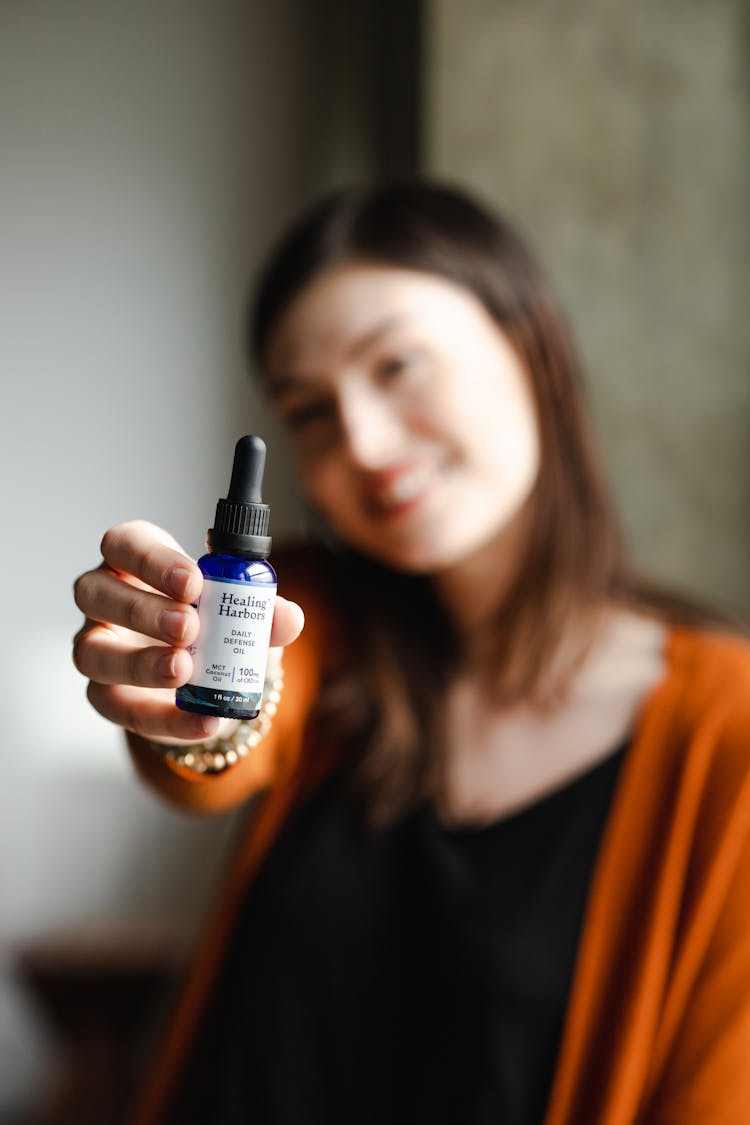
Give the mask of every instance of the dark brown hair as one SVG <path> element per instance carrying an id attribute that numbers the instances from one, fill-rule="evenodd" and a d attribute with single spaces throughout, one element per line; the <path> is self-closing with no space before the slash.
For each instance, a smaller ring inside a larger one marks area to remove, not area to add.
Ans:
<path id="1" fill-rule="evenodd" d="M 590 636 L 596 614 L 611 602 L 630 604 L 670 620 L 703 621 L 711 616 L 683 599 L 665 594 L 635 577 L 627 561 L 615 513 L 600 470 L 584 408 L 579 368 L 566 323 L 529 251 L 507 221 L 452 187 L 423 179 L 338 192 L 317 205 L 289 232 L 261 274 L 251 326 L 251 347 L 260 365 L 274 328 L 294 296 L 323 271 L 345 261 L 386 264 L 442 276 L 476 294 L 515 349 L 528 375 L 540 430 L 541 466 L 528 506 L 528 534 L 523 559 L 489 629 L 481 666 L 499 701 L 546 700 L 564 690 Z M 451 677 L 463 659 L 460 647 L 425 578 L 397 574 L 341 545 L 330 562 L 344 621 L 349 622 L 347 671 L 331 681 L 322 704 L 338 731 L 367 744 L 361 775 L 368 781 L 375 808 L 388 815 L 439 789 L 441 782 L 442 705 Z M 573 635 L 581 642 L 561 666 L 559 646 Z"/>

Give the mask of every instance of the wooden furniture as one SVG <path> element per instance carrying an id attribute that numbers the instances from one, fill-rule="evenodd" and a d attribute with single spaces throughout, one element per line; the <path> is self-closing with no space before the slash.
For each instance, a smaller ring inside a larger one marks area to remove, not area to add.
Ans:
<path id="1" fill-rule="evenodd" d="M 117 1125 L 124 1120 L 161 1016 L 186 960 L 185 928 L 171 922 L 135 922 L 130 920 L 105 926 L 89 926 L 33 940 L 16 951 L 17 972 L 59 1044 L 59 1056 L 38 1099 L 29 1111 L 28 1125 Z"/>

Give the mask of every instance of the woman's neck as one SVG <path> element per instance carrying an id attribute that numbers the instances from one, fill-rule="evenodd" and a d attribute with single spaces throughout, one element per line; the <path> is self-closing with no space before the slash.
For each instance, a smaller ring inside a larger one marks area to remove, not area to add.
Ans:
<path id="1" fill-rule="evenodd" d="M 488 626 L 496 617 L 498 611 L 507 597 L 522 558 L 528 523 L 525 513 L 519 513 L 515 520 L 491 540 L 476 551 L 433 576 L 433 586 L 437 599 L 452 622 L 468 653 L 485 639 Z"/>

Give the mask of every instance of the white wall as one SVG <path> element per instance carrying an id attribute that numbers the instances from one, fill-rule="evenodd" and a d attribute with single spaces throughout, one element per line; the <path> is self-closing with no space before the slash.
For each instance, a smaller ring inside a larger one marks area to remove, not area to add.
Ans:
<path id="1" fill-rule="evenodd" d="M 69 591 L 75 575 L 97 562 L 100 534 L 115 521 L 142 515 L 170 528 L 192 554 L 198 554 L 218 496 L 226 489 L 233 442 L 244 431 L 264 428 L 262 414 L 246 384 L 240 337 L 245 286 L 260 252 L 307 191 L 300 153 L 310 155 L 310 75 L 299 5 L 290 0 L 244 2 L 118 0 L 5 0 L 0 6 L 0 320 L 3 633 L 0 680 L 5 701 L 0 809 L 0 1112 L 24 1097 L 48 1061 L 40 1025 L 9 971 L 18 942 L 59 928 L 133 915 L 196 917 L 216 866 L 227 825 L 194 821 L 168 810 L 135 783 L 125 762 L 120 736 L 87 707 L 83 681 L 69 663 L 70 640 L 80 621 Z M 272 529 L 278 535 L 296 521 L 280 468 L 270 449 Z"/>

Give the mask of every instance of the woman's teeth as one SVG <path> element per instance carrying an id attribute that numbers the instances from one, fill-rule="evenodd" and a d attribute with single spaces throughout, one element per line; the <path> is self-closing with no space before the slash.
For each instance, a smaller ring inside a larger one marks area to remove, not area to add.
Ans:
<path id="1" fill-rule="evenodd" d="M 434 470 L 431 466 L 403 473 L 388 484 L 378 489 L 375 498 L 380 508 L 388 508 L 397 506 L 411 501 L 420 495 L 427 487 L 434 474 Z"/>

